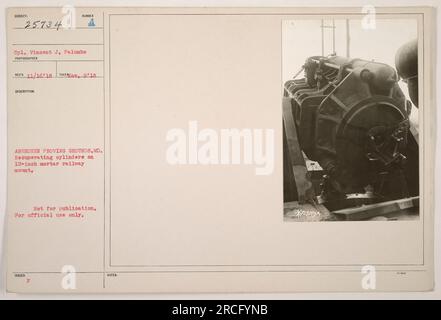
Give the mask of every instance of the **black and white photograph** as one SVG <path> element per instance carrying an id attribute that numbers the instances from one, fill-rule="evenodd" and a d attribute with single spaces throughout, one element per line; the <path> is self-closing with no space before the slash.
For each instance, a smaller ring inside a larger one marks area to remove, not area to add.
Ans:
<path id="1" fill-rule="evenodd" d="M 283 156 L 284 222 L 323 221 L 387 221 L 419 219 L 419 205 L 418 66 L 422 62 L 418 58 L 418 25 L 415 19 L 383 19 L 379 16 L 372 19 L 329 18 L 286 20 L 282 22 L 283 104 Z"/>

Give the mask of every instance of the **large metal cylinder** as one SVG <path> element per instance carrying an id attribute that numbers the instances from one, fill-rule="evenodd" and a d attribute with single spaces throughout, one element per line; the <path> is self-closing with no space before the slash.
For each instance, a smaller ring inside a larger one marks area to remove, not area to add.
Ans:
<path id="1" fill-rule="evenodd" d="M 391 179 L 396 179 L 392 172 L 402 167 L 408 158 L 409 132 L 409 108 L 404 95 L 399 87 L 397 71 L 392 67 L 382 63 L 359 59 L 350 59 L 343 57 L 334 56 L 330 57 L 310 57 L 305 64 L 305 79 L 292 80 L 285 83 L 285 97 L 291 98 L 292 111 L 301 148 L 308 158 L 318 162 L 332 181 L 335 189 L 343 193 L 363 192 L 367 185 L 381 185 L 385 171 L 390 173 Z M 407 64 L 401 61 L 403 74 L 410 75 L 415 71 Z M 402 191 L 395 185 L 388 190 L 399 190 L 393 197 L 403 197 L 407 191 Z"/>
<path id="2" fill-rule="evenodd" d="M 397 52 L 395 58 L 395 63 L 398 74 L 407 84 L 410 98 L 414 105 L 418 107 L 418 43 L 416 38 L 400 47 Z"/>

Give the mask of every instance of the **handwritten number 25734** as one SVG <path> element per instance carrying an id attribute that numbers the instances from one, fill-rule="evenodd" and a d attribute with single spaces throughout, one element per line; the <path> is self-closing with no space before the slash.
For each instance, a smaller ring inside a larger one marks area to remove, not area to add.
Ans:
<path id="1" fill-rule="evenodd" d="M 56 30 L 60 30 L 59 29 L 62 25 L 61 21 L 55 21 L 57 22 L 50 21 L 41 20 L 37 20 L 33 21 L 26 21 L 24 29 L 48 29 L 55 28 Z"/>

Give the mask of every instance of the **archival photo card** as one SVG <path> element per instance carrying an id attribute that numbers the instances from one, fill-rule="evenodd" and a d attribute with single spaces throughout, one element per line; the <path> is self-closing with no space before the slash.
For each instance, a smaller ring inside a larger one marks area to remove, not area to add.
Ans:
<path id="1" fill-rule="evenodd" d="M 435 82 L 434 9 L 417 7 L 289 8 L 164 8 L 68 7 L 20 7 L 7 9 L 8 154 L 7 231 L 7 290 L 14 293 L 201 293 L 420 291 L 433 289 L 433 273 Z"/>

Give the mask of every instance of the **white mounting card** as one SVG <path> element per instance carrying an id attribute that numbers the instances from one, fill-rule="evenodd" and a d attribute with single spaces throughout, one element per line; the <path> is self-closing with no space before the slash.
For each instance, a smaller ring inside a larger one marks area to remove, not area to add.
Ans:
<path id="1" fill-rule="evenodd" d="M 7 9 L 8 185 L 7 206 L 8 222 L 7 287 L 10 292 L 28 293 L 119 292 L 278 292 L 315 291 L 420 291 L 433 289 L 435 79 L 434 10 L 426 7 L 364 8 L 120 8 L 57 6 Z"/>

